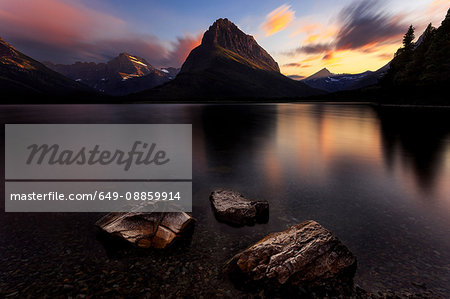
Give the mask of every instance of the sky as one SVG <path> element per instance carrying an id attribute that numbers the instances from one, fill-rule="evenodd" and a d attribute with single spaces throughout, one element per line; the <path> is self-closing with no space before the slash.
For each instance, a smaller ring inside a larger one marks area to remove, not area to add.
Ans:
<path id="1" fill-rule="evenodd" d="M 377 69 L 388 63 L 401 44 L 402 37 L 411 23 L 416 29 L 417 38 L 429 22 L 438 27 L 450 6 L 450 0 L 338 0 L 256 1 L 236 0 L 220 1 L 190 0 L 155 1 L 91 0 L 0 0 L 0 36 L 19 50 L 38 60 L 65 64 L 80 61 L 105 62 L 123 52 L 142 57 L 156 67 L 180 67 L 192 49 L 200 44 L 202 35 L 217 18 L 228 18 L 246 33 L 254 36 L 257 41 L 279 64 L 283 74 L 303 78 L 325 67 L 334 73 L 355 73 Z"/>

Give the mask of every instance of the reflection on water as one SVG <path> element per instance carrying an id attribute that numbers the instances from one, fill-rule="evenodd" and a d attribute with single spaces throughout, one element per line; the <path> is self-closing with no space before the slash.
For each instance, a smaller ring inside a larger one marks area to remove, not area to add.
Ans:
<path id="1" fill-rule="evenodd" d="M 3 123 L 193 123 L 193 140 L 194 216 L 199 220 L 191 243 L 178 258 L 197 259 L 218 269 L 229 257 L 267 234 L 308 219 L 315 219 L 333 232 L 348 245 L 358 258 L 357 283 L 370 290 L 410 289 L 422 284 L 444 296 L 450 291 L 450 242 L 449 238 L 450 212 L 450 110 L 407 108 L 377 108 L 361 105 L 301 104 L 280 104 L 276 105 L 135 105 L 6 106 L 0 107 Z M 238 228 L 232 228 L 216 221 L 209 206 L 208 195 L 216 187 L 232 188 L 254 198 L 268 200 L 270 204 L 270 218 L 267 224 Z M 59 227 L 59 233 L 71 235 L 70 223 L 77 223 L 81 231 L 90 230 L 98 215 L 90 214 L 65 216 L 52 215 L 13 215 L 3 213 L 0 218 L 1 256 L 9 256 L 5 244 L 15 249 L 27 247 L 13 230 L 20 226 L 21 236 L 35 233 L 35 229 L 57 244 L 64 242 L 64 237 L 55 240 L 54 232 L 47 232 L 49 219 L 60 218 L 68 225 Z M 86 237 L 82 251 L 88 256 L 100 248 L 96 241 Z M 203 288 L 228 288 L 224 285 L 204 282 Z M 95 254 L 95 260 L 107 259 L 105 254 Z M 42 258 L 38 252 L 31 256 L 36 262 Z M 203 254 L 207 248 L 216 254 Z"/>
<path id="2" fill-rule="evenodd" d="M 446 143 L 441 141 L 448 136 L 449 119 L 447 111 L 443 111 L 414 109 L 408 109 L 407 114 L 400 108 L 391 108 L 389 109 L 378 109 L 377 113 L 380 120 L 385 160 L 388 167 L 392 167 L 399 155 L 396 151 L 403 151 L 404 154 L 400 156 L 403 166 L 405 172 L 413 172 L 419 189 L 420 187 L 424 193 L 434 192 L 434 185 L 439 178 L 439 174 L 442 169 L 446 147 Z M 397 117 L 401 114 L 401 120 Z"/>

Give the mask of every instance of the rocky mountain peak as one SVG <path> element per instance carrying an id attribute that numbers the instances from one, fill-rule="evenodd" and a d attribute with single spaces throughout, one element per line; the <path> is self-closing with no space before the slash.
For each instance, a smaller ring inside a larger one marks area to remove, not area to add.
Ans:
<path id="1" fill-rule="evenodd" d="M 275 61 L 255 40 L 252 35 L 248 35 L 241 31 L 237 26 L 227 19 L 219 19 L 214 22 L 205 33 L 203 37 L 201 47 L 208 48 L 220 47 L 238 54 L 245 59 L 246 59 L 261 69 L 279 72 L 279 66 Z"/>
<path id="2" fill-rule="evenodd" d="M 154 67 L 144 59 L 130 54 L 126 52 L 123 52 L 113 59 L 107 62 L 108 67 L 113 70 L 128 78 L 131 74 L 133 77 L 146 75 L 155 71 Z"/>
<path id="3" fill-rule="evenodd" d="M 336 74 L 331 73 L 327 68 L 322 68 L 322 69 L 308 77 L 304 80 L 309 80 L 314 79 L 323 78 L 335 75 Z"/>

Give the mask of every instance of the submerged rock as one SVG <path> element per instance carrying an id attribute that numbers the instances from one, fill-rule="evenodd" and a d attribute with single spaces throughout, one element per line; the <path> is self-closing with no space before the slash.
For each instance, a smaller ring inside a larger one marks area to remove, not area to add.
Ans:
<path id="1" fill-rule="evenodd" d="M 96 225 L 104 231 L 112 235 L 117 236 L 131 243 L 143 248 L 165 248 L 171 245 L 184 231 L 188 229 L 195 219 L 184 212 L 145 213 L 141 212 L 129 212 L 127 213 L 109 213 L 97 221 Z"/>
<path id="2" fill-rule="evenodd" d="M 342 243 L 329 231 L 316 222 L 311 220 L 295 225 L 284 231 L 270 234 L 252 246 L 233 257 L 227 264 L 227 270 L 234 281 L 240 283 L 252 283 L 259 282 L 278 287 L 284 285 L 299 286 L 305 289 L 310 289 L 321 287 L 346 289 L 351 290 L 353 283 L 353 278 L 356 268 L 356 259 L 346 246 Z"/>
<path id="3" fill-rule="evenodd" d="M 269 203 L 266 201 L 258 201 L 249 199 L 237 192 L 229 190 L 216 190 L 211 193 L 210 200 L 217 219 L 232 225 L 251 225 L 256 222 L 261 223 L 267 222 L 269 214 Z"/>

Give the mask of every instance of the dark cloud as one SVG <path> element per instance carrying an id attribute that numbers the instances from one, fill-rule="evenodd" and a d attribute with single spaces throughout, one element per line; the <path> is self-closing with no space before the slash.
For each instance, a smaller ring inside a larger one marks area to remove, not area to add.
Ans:
<path id="1" fill-rule="evenodd" d="M 406 31 L 408 25 L 402 21 L 403 17 L 399 15 L 388 14 L 380 3 L 381 1 L 364 0 L 362 1 L 354 1 L 343 9 L 338 15 L 338 24 L 340 28 L 334 40 L 329 43 L 320 43 L 303 45 L 291 51 L 284 53 L 288 56 L 292 56 L 299 53 L 312 54 L 325 54 L 324 58 L 333 51 L 350 49 L 362 51 L 368 53 L 372 51 L 374 46 L 397 42 Z"/>
<path id="2" fill-rule="evenodd" d="M 296 62 L 292 63 L 288 63 L 283 65 L 283 67 L 293 67 L 306 68 L 311 66 L 310 64 L 306 64 L 299 62 Z"/>
<path id="3" fill-rule="evenodd" d="M 342 10 L 338 17 L 342 26 L 337 35 L 335 43 L 336 49 L 340 50 L 345 49 L 358 49 L 376 43 L 383 43 L 389 40 L 397 39 L 404 33 L 406 25 L 401 22 L 400 17 L 385 12 L 379 1 L 366 0 L 354 2 Z"/>
<path id="4" fill-rule="evenodd" d="M 305 78 L 305 76 L 299 75 L 289 75 L 288 77 L 294 80 L 300 80 Z"/>
<path id="5" fill-rule="evenodd" d="M 328 60 L 332 58 L 333 58 L 333 53 L 331 52 L 329 53 L 328 53 L 322 57 L 322 60 Z"/>
<path id="6" fill-rule="evenodd" d="M 286 63 L 288 64 L 284 64 L 283 67 L 301 67 L 302 64 L 300 63 Z"/>
<path id="7" fill-rule="evenodd" d="M 289 56 L 293 56 L 300 53 L 313 54 L 322 53 L 330 51 L 334 49 L 334 46 L 331 44 L 326 44 L 319 43 L 315 44 L 311 44 L 299 47 L 299 48 L 293 50 L 286 53 Z"/>

